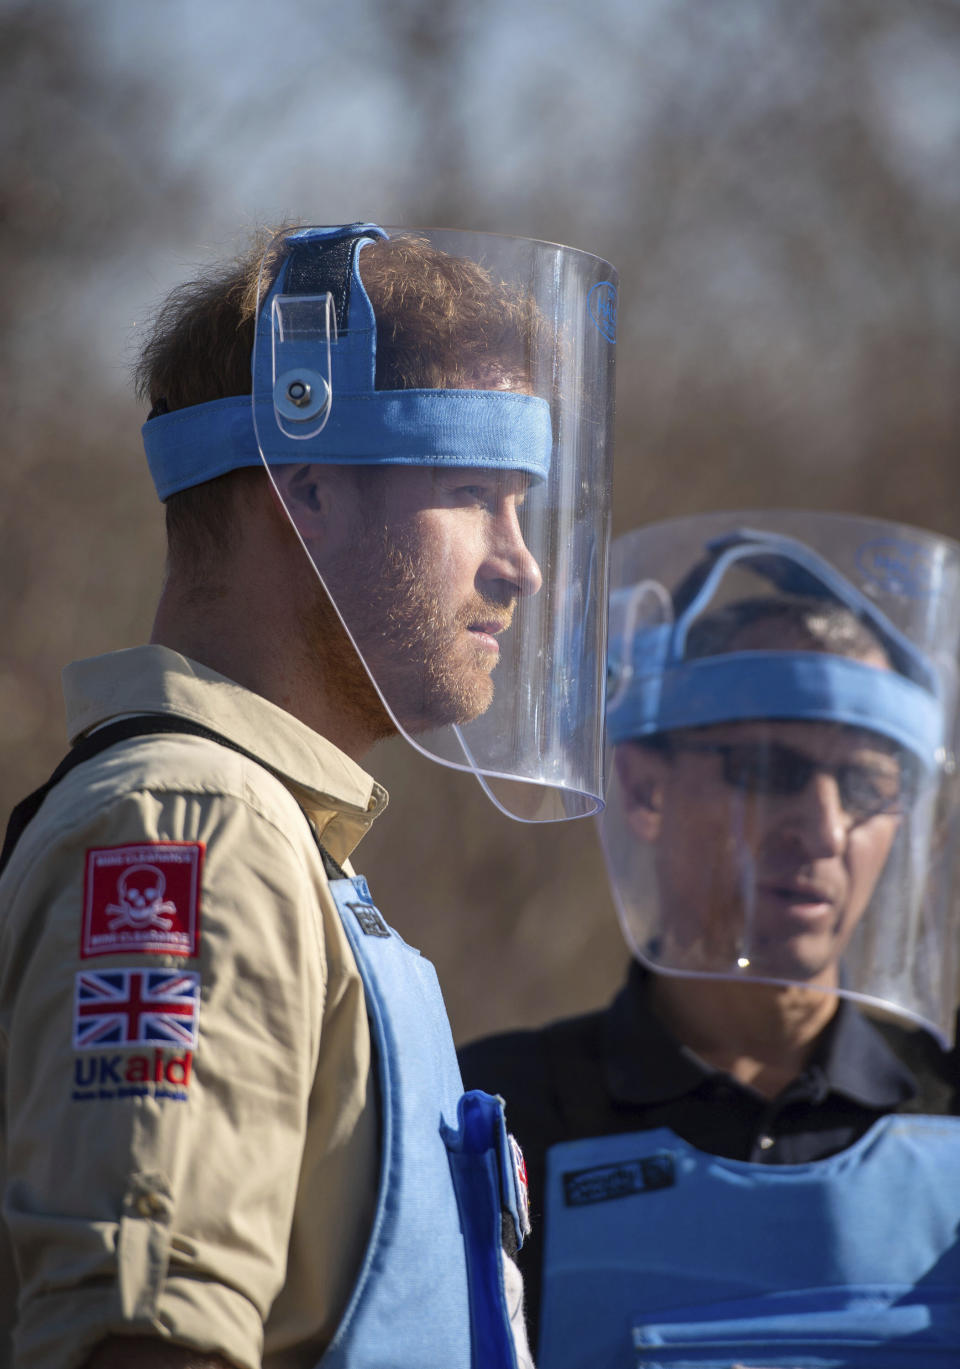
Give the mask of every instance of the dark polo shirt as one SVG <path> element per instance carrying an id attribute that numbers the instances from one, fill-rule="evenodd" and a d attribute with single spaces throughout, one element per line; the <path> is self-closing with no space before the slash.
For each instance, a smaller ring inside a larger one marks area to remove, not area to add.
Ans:
<path id="1" fill-rule="evenodd" d="M 474 1042 L 459 1053 L 465 1086 L 500 1094 L 506 1099 L 508 1125 L 524 1150 L 529 1178 L 533 1232 L 519 1256 L 526 1283 L 531 1346 L 538 1345 L 542 1207 L 547 1149 L 564 1140 L 666 1127 L 698 1149 L 725 1157 L 767 1164 L 799 1164 L 826 1157 L 854 1143 L 879 1117 L 892 1112 L 957 1113 L 958 1073 L 955 1055 L 947 1055 L 927 1032 L 866 1019 L 848 1000 L 841 1000 L 836 1013 L 819 1037 L 805 1070 L 772 1100 L 702 1061 L 673 1036 L 652 1009 L 649 972 L 635 962 L 624 987 L 606 1010 L 554 1023 L 538 1030 L 508 1033 Z"/>

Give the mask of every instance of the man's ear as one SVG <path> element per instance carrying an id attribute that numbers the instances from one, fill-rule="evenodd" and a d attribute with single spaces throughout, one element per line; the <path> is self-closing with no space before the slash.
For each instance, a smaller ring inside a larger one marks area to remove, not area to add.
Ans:
<path id="1" fill-rule="evenodd" d="M 335 551 L 353 525 L 358 505 L 358 490 L 352 469 L 332 464 L 312 463 L 275 467 L 272 473 L 280 499 L 302 539 L 311 547 L 323 548 L 325 554 Z"/>
<path id="2" fill-rule="evenodd" d="M 329 517 L 329 502 L 323 467 L 315 464 L 287 465 L 274 467 L 271 473 L 281 502 L 305 540 L 321 535 L 326 521 Z"/>
<path id="3" fill-rule="evenodd" d="M 669 758 L 661 752 L 637 742 L 625 742 L 615 748 L 614 757 L 617 776 L 623 793 L 623 802 L 628 824 L 638 839 L 647 844 L 654 844 L 660 837 L 665 782 Z"/>

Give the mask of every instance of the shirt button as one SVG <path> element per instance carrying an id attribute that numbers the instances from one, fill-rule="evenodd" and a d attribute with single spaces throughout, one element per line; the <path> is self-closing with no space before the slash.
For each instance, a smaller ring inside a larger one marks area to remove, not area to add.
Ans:
<path id="1" fill-rule="evenodd" d="M 766 1151 L 773 1147 L 775 1143 L 775 1138 L 767 1134 L 764 1134 L 758 1138 L 758 1145 L 761 1150 Z"/>
<path id="2" fill-rule="evenodd" d="M 161 1215 L 165 1210 L 165 1203 L 160 1195 L 153 1193 L 140 1194 L 136 1201 L 136 1210 L 142 1217 L 155 1217 Z"/>

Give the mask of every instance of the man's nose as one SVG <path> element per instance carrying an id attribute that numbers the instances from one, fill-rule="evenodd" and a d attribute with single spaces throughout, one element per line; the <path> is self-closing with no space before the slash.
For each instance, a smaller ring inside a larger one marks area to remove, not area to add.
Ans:
<path id="1" fill-rule="evenodd" d="M 493 523 L 487 555 L 480 572 L 481 578 L 507 581 L 519 595 L 535 595 L 542 586 L 542 576 L 538 563 L 527 546 L 520 525 L 516 506 L 510 501 L 499 511 Z"/>
<path id="2" fill-rule="evenodd" d="M 812 858 L 841 855 L 845 849 L 853 821 L 842 802 L 837 781 L 831 773 L 816 772 L 800 793 L 792 798 L 786 820 L 787 827 L 801 842 L 806 853 Z"/>

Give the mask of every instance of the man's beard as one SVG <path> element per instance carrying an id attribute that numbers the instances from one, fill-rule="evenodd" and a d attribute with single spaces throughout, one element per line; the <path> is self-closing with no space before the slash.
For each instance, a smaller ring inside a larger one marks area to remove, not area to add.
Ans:
<path id="1" fill-rule="evenodd" d="M 323 578 L 378 690 L 371 684 L 322 588 L 310 634 L 314 646 L 324 659 L 327 676 L 346 708 L 380 739 L 398 729 L 413 735 L 446 725 L 467 723 L 485 712 L 493 700 L 491 652 L 465 635 L 469 624 L 483 622 L 509 623 L 516 597 L 508 591 L 503 598 L 475 593 L 453 613 L 442 601 L 442 567 L 427 565 L 418 539 L 364 519 L 351 551 L 324 565 Z"/>

